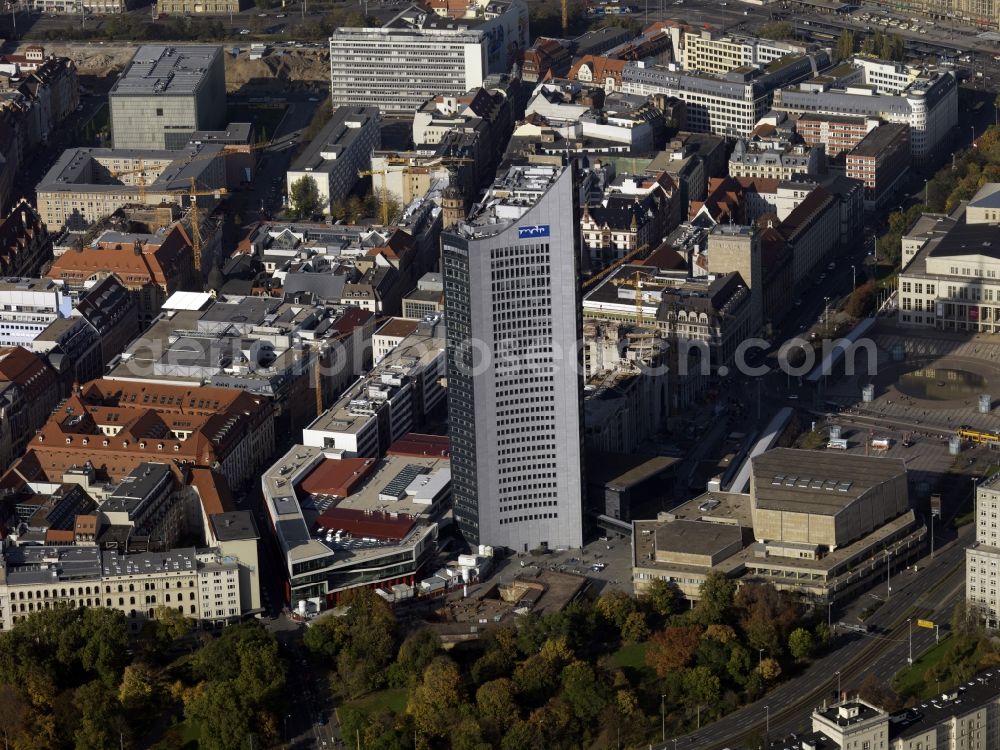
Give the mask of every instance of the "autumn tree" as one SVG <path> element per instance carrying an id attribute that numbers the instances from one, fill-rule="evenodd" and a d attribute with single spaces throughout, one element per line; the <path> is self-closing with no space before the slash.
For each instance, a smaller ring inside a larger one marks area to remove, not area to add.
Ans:
<path id="1" fill-rule="evenodd" d="M 562 671 L 561 680 L 564 698 L 569 704 L 578 720 L 585 723 L 592 721 L 603 709 L 611 697 L 606 685 L 601 682 L 592 667 L 584 661 L 577 660 L 566 666 Z"/>
<path id="2" fill-rule="evenodd" d="M 622 640 L 626 643 L 639 643 L 644 641 L 649 637 L 650 631 L 644 614 L 640 611 L 635 611 L 629 614 L 622 626 L 621 631 Z"/>
<path id="3" fill-rule="evenodd" d="M 604 592 L 597 600 L 595 607 L 600 616 L 620 632 L 629 616 L 637 611 L 636 600 L 621 590 L 613 589 Z"/>
<path id="4" fill-rule="evenodd" d="M 406 711 L 412 717 L 415 727 L 421 734 L 431 737 L 443 737 L 448 735 L 450 729 L 459 717 L 459 708 L 463 702 L 461 673 L 454 661 L 445 656 L 437 656 L 430 662 L 424 672 L 421 683 L 411 692 Z"/>
<path id="5" fill-rule="evenodd" d="M 765 650 L 768 654 L 777 655 L 781 653 L 790 633 L 798 624 L 800 617 L 800 609 L 796 601 L 786 592 L 779 592 L 770 584 L 746 584 L 737 592 L 734 603 L 739 619 L 739 623 L 751 647 Z"/>
<path id="6" fill-rule="evenodd" d="M 501 678 L 484 683 L 476 692 L 476 702 L 477 714 L 487 735 L 495 739 L 501 738 L 506 729 L 514 724 L 519 719 L 519 708 L 517 704 L 514 683 L 508 678 Z"/>
<path id="7" fill-rule="evenodd" d="M 899 697 L 888 684 L 881 680 L 873 673 L 869 673 L 859 688 L 858 695 L 861 699 L 877 707 L 889 712 L 897 711 L 902 706 Z"/>
<path id="8" fill-rule="evenodd" d="M 655 669 L 658 675 L 662 677 L 672 672 L 682 669 L 690 663 L 698 647 L 701 635 L 701 629 L 693 626 L 672 626 L 654 634 L 650 640 L 646 653 L 646 663 Z"/>
<path id="9" fill-rule="evenodd" d="M 757 671 L 763 680 L 767 682 L 773 682 L 781 675 L 781 668 L 779 662 L 773 658 L 769 657 L 761 660 Z"/>

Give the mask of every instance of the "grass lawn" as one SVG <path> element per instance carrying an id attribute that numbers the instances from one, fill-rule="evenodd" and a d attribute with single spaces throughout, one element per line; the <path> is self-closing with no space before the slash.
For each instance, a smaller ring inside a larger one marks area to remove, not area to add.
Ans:
<path id="1" fill-rule="evenodd" d="M 245 122 L 253 123 L 255 131 L 255 138 L 260 139 L 263 135 L 268 139 L 272 138 L 278 125 L 284 116 L 287 107 L 281 106 L 274 106 L 229 104 L 227 108 L 228 123 Z"/>
<path id="2" fill-rule="evenodd" d="M 407 688 L 391 688 L 369 694 L 343 704 L 364 712 L 368 712 L 383 708 L 389 709 L 395 713 L 403 713 L 406 708 L 408 693 Z"/>
<path id="3" fill-rule="evenodd" d="M 200 727 L 195 723 L 188 721 L 183 721 L 178 726 L 181 736 L 184 748 L 197 748 L 199 743 Z"/>
<path id="4" fill-rule="evenodd" d="M 931 667 L 952 656 L 955 644 L 953 638 L 945 637 L 942 641 L 916 659 L 913 664 L 897 674 L 892 683 L 894 689 L 900 697 L 904 699 L 910 696 L 923 697 L 928 694 L 928 687 L 931 692 L 937 692 L 937 684 L 928 686 L 924 680 L 924 676 Z"/>
<path id="5" fill-rule="evenodd" d="M 645 657 L 647 643 L 642 643 L 635 644 L 623 645 L 620 649 L 611 655 L 612 662 L 617 666 L 623 668 L 630 668 L 640 670 L 646 668 Z"/>

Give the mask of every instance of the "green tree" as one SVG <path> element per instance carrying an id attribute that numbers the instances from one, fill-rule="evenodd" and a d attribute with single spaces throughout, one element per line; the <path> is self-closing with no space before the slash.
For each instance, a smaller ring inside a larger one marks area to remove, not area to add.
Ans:
<path id="1" fill-rule="evenodd" d="M 812 655 L 815 645 L 812 634 L 805 628 L 799 627 L 792 631 L 788 640 L 788 649 L 792 657 L 798 660 L 806 660 Z"/>
<path id="2" fill-rule="evenodd" d="M 185 707 L 185 716 L 201 728 L 197 746 L 206 750 L 240 750 L 249 746 L 252 729 L 252 723 L 248 722 L 244 706 L 228 682 L 223 681 L 209 681 Z"/>
<path id="3" fill-rule="evenodd" d="M 295 218 L 310 218 L 321 209 L 321 200 L 315 179 L 309 175 L 305 175 L 291 184 L 288 198 L 291 211 Z"/>
<path id="4" fill-rule="evenodd" d="M 391 668 L 392 673 L 390 680 L 393 684 L 405 685 L 421 676 L 428 665 L 441 650 L 441 642 L 438 633 L 430 628 L 423 628 L 411 634 L 404 640 L 399 649 L 395 662 Z"/>
<path id="5" fill-rule="evenodd" d="M 856 42 L 854 32 L 849 29 L 844 29 L 839 36 L 837 47 L 835 52 L 837 59 L 842 60 L 847 59 L 853 56 Z"/>
<path id="6" fill-rule="evenodd" d="M 654 579 L 646 588 L 640 599 L 641 603 L 649 609 L 649 611 L 660 618 L 667 618 L 676 611 L 677 599 L 674 588 L 666 581 L 662 579 Z"/>
<path id="7" fill-rule="evenodd" d="M 794 28 L 791 23 L 783 21 L 777 21 L 763 24 L 758 30 L 758 36 L 766 39 L 777 40 L 784 40 L 794 38 Z"/>
<path id="8" fill-rule="evenodd" d="M 687 704 L 692 705 L 710 705 L 715 703 L 719 700 L 721 693 L 721 687 L 719 679 L 709 668 L 702 666 L 698 666 L 685 670 L 683 674 L 683 685 Z"/>
<path id="9" fill-rule="evenodd" d="M 328 614 L 314 620 L 303 635 L 303 642 L 307 649 L 314 655 L 334 663 L 338 654 L 348 639 L 348 625 L 346 619 L 332 614 Z"/>
<path id="10" fill-rule="evenodd" d="M 580 722 L 589 723 L 602 711 L 610 697 L 606 686 L 600 682 L 593 668 L 585 662 L 578 659 L 564 668 L 561 677 L 563 696 L 570 706 L 574 714 Z"/>
<path id="11" fill-rule="evenodd" d="M 731 648 L 727 665 L 727 671 L 733 681 L 739 685 L 745 685 L 752 669 L 750 655 L 749 651 L 740 644 L 736 643 Z"/>
<path id="12" fill-rule="evenodd" d="M 74 734 L 75 746 L 78 750 L 103 750 L 119 745 L 119 731 L 124 731 L 125 727 L 121 714 L 121 706 L 102 681 L 96 680 L 78 687 L 73 694 L 73 705 L 80 715 L 79 723 Z"/>
<path id="13" fill-rule="evenodd" d="M 699 599 L 692 611 L 692 618 L 697 622 L 705 626 L 725 621 L 733 604 L 736 587 L 735 582 L 723 573 L 716 571 L 711 571 L 699 587 Z"/>

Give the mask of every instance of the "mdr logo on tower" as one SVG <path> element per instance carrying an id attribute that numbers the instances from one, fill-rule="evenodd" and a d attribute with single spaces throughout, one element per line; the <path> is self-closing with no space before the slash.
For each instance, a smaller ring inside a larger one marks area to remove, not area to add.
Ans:
<path id="1" fill-rule="evenodd" d="M 518 238 L 521 239 L 529 238 L 546 237 L 550 236 L 550 225 L 530 225 L 532 226 L 518 227 Z"/>

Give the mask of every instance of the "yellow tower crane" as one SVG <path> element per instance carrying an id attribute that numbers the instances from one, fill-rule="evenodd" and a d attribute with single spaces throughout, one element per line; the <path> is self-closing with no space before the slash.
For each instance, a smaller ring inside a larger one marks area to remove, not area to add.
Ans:
<path id="1" fill-rule="evenodd" d="M 635 290 L 635 321 L 637 325 L 643 325 L 644 321 L 644 316 L 642 308 L 642 295 L 643 289 L 653 290 L 658 289 L 662 289 L 669 285 L 667 283 L 638 271 L 628 274 L 623 274 L 623 278 L 613 279 L 611 283 L 617 286 L 625 286 L 630 287 Z"/>
<path id="2" fill-rule="evenodd" d="M 128 170 L 112 171 L 110 176 L 117 178 L 127 175 L 138 174 L 138 199 L 140 204 L 146 204 L 146 165 L 144 159 L 139 159 L 137 168 Z"/>
<path id="3" fill-rule="evenodd" d="M 561 0 L 561 11 L 562 31 L 564 36 L 568 34 L 568 24 L 569 20 L 568 15 L 568 0 Z"/>
<path id="4" fill-rule="evenodd" d="M 208 196 L 221 197 L 229 192 L 224 187 L 208 190 L 199 190 L 194 175 L 190 179 L 190 189 L 185 191 L 168 191 L 173 194 L 186 195 L 190 198 L 190 209 L 193 261 L 198 284 L 200 288 L 203 282 L 202 275 L 202 244 L 200 220 L 200 208 L 197 202 L 197 198 Z"/>
<path id="5" fill-rule="evenodd" d="M 360 170 L 357 176 L 362 177 L 381 175 L 381 194 L 379 199 L 381 206 L 382 220 L 383 226 L 389 226 L 389 217 L 388 194 L 386 180 L 386 176 L 390 171 L 387 167 L 380 170 Z"/>

